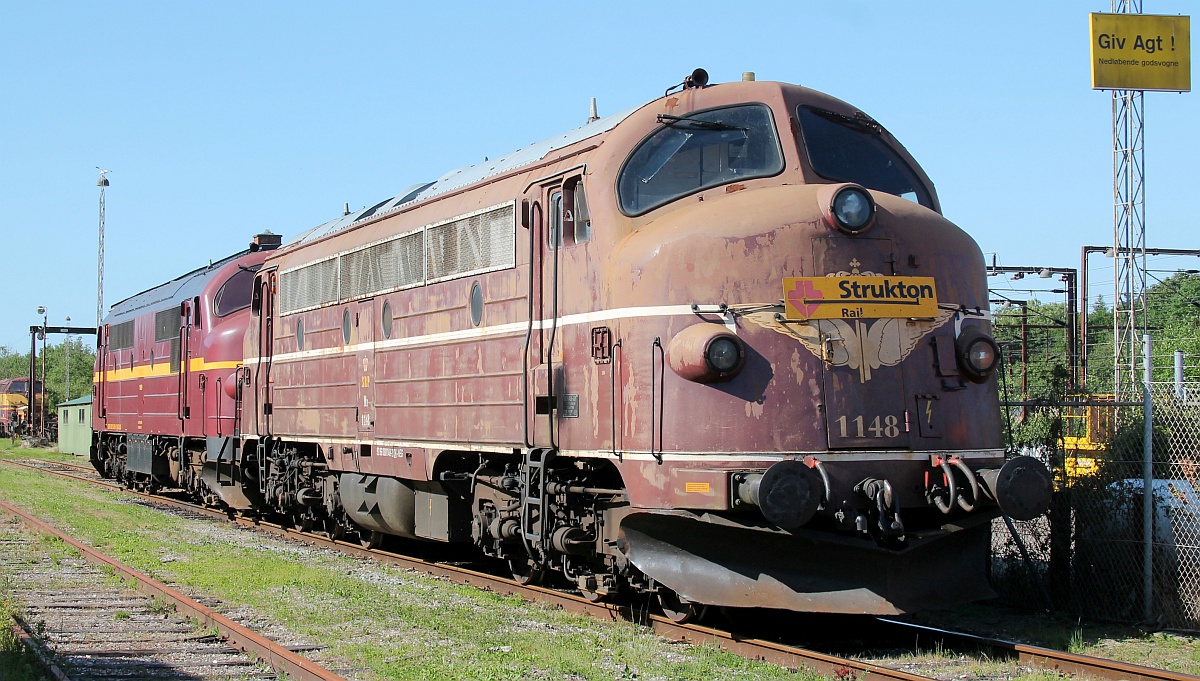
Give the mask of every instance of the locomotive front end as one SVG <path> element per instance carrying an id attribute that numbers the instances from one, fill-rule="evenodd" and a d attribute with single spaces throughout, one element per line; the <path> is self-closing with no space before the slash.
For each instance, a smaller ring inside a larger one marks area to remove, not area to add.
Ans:
<path id="1" fill-rule="evenodd" d="M 1045 465 L 1027 457 L 1005 460 L 995 376 L 1000 352 L 991 334 L 984 263 L 979 248 L 967 234 L 941 216 L 931 183 L 901 145 L 874 120 L 840 101 L 791 85 L 743 83 L 685 92 L 662 101 L 656 128 L 634 141 L 616 176 L 615 199 L 631 228 L 609 262 L 610 281 L 630 281 L 628 289 L 614 289 L 610 308 L 684 308 L 692 314 L 643 316 L 619 328 L 631 383 L 621 419 L 641 448 L 629 447 L 620 464 L 632 504 L 617 542 L 630 562 L 681 603 L 891 615 L 991 596 L 986 577 L 991 520 L 1001 513 L 1024 520 L 1046 511 L 1052 486 Z"/>

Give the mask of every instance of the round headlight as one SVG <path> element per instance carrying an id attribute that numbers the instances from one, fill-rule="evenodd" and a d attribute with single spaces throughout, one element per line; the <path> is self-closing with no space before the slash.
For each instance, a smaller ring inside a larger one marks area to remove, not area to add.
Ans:
<path id="1" fill-rule="evenodd" d="M 874 212 L 874 202 L 866 191 L 857 187 L 846 187 L 835 194 L 832 203 L 831 210 L 839 228 L 852 233 L 860 232 L 868 227 Z"/>
<path id="2" fill-rule="evenodd" d="M 997 367 L 1000 355 L 998 345 L 991 337 L 976 329 L 964 329 L 957 342 L 958 348 L 959 363 L 965 374 L 973 381 L 979 383 L 984 382 Z"/>
<path id="3" fill-rule="evenodd" d="M 737 369 L 741 364 L 744 354 L 740 343 L 734 337 L 722 335 L 715 338 L 709 343 L 705 350 L 705 360 L 711 370 L 721 375 L 727 374 Z"/>
<path id="4" fill-rule="evenodd" d="M 690 325 L 677 333 L 666 346 L 666 362 L 678 376 L 686 380 L 701 383 L 711 383 L 730 380 L 742 371 L 747 361 L 748 349 L 745 343 L 720 323 L 703 322 Z"/>
<path id="5" fill-rule="evenodd" d="M 981 338 L 974 341 L 967 350 L 966 361 L 979 373 L 985 373 L 990 372 L 995 365 L 997 354 L 993 345 L 986 339 Z"/>

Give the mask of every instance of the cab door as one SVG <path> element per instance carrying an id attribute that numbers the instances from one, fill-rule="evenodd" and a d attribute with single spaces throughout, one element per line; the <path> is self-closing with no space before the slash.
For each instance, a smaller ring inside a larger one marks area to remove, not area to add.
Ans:
<path id="1" fill-rule="evenodd" d="M 177 372 L 177 384 L 178 396 L 177 415 L 184 432 L 188 433 L 187 422 L 191 417 L 191 407 L 189 397 L 189 381 L 191 370 L 190 364 L 192 332 L 193 324 L 193 301 L 183 301 L 180 306 L 180 323 L 178 337 L 172 352 L 172 363 L 171 370 Z"/>
<path id="2" fill-rule="evenodd" d="M 907 320 L 902 318 L 867 318 L 854 316 L 854 309 L 846 309 L 842 318 L 820 320 L 819 326 L 824 357 L 823 387 L 828 444 L 831 449 L 905 449 L 910 446 L 908 413 L 905 408 L 905 389 L 901 361 L 906 353 L 903 345 Z M 874 239 L 859 237 L 829 237 L 814 240 L 815 275 L 862 277 L 895 275 L 895 260 L 890 239 Z"/>
<path id="3" fill-rule="evenodd" d="M 529 316 L 526 338 L 523 350 L 523 395 L 525 444 L 530 447 L 551 447 L 553 440 L 553 397 L 551 391 L 551 364 L 548 352 L 554 314 L 552 303 L 554 299 L 553 254 L 548 244 L 549 216 L 552 191 L 544 187 L 536 187 L 524 200 L 523 219 L 527 227 L 530 273 L 527 293 Z"/>
<path id="4" fill-rule="evenodd" d="M 109 341 L 108 337 L 109 325 L 102 324 L 97 327 L 97 346 L 95 367 L 97 376 L 95 384 L 95 397 L 96 403 L 93 415 L 93 422 L 101 425 L 96 429 L 104 429 L 104 418 L 107 414 L 108 378 L 111 363 L 109 355 Z"/>
<path id="5" fill-rule="evenodd" d="M 252 325 L 250 332 L 257 357 L 251 370 L 252 394 L 253 398 L 252 411 L 257 435 L 266 436 L 271 434 L 272 399 L 271 388 L 271 373 L 274 348 L 274 310 L 275 270 L 259 271 L 256 277 L 254 291 L 252 295 Z"/>

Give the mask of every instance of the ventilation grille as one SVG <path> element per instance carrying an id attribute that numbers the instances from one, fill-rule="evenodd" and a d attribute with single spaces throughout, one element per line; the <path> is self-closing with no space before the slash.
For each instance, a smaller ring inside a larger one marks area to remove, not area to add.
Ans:
<path id="1" fill-rule="evenodd" d="M 502 207 L 427 228 L 428 234 L 427 264 L 429 282 L 438 281 L 503 267 L 512 267 L 515 262 L 515 238 L 513 205 L 509 204 Z"/>
<path id="2" fill-rule="evenodd" d="M 178 336 L 171 340 L 169 349 L 170 369 L 171 373 L 178 373 L 180 370 L 180 352 L 179 339 Z"/>
<path id="3" fill-rule="evenodd" d="M 351 300 L 424 283 L 423 258 L 423 229 L 412 233 L 341 255 L 340 289 L 341 299 Z"/>
<path id="4" fill-rule="evenodd" d="M 427 226 L 416 231 L 280 274 L 281 314 L 289 314 L 341 302 L 364 298 L 396 290 L 515 266 L 515 240 L 514 203 L 508 203 L 445 222 Z"/>
<path id="5" fill-rule="evenodd" d="M 132 320 L 109 327 L 109 342 L 108 346 L 110 351 L 132 348 L 134 344 L 133 324 Z"/>
<path id="6" fill-rule="evenodd" d="M 155 315 L 155 342 L 160 342 L 179 336 L 180 330 L 180 316 L 177 308 L 170 308 L 170 309 L 158 311 Z"/>
<path id="7" fill-rule="evenodd" d="M 280 289 L 281 307 L 284 314 L 312 308 L 338 300 L 338 272 L 339 260 L 334 258 L 311 264 L 293 271 L 282 273 L 280 277 Z"/>

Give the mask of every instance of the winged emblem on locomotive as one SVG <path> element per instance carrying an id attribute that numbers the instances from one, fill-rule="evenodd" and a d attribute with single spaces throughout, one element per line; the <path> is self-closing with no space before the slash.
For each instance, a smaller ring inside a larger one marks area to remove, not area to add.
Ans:
<path id="1" fill-rule="evenodd" d="M 834 301 L 822 291 L 824 281 L 836 282 L 843 291 L 852 292 L 856 298 L 872 296 L 866 293 L 859 297 L 859 290 L 886 293 L 890 290 L 900 290 L 899 296 L 904 297 L 906 290 L 915 291 L 922 287 L 889 280 L 878 273 L 858 270 L 858 260 L 853 260 L 849 272 L 844 271 L 828 274 L 824 280 L 796 278 L 785 292 L 787 306 L 799 314 L 799 319 L 789 318 L 776 307 L 768 311 L 757 311 L 744 316 L 747 321 L 799 340 L 808 350 L 831 366 L 846 367 L 857 370 L 861 384 L 871 380 L 873 371 L 885 366 L 895 366 L 909 356 L 921 339 L 953 318 L 954 310 L 936 308 L 936 317 L 895 316 L 891 311 L 883 312 L 886 316 L 874 319 L 863 318 L 861 306 L 855 310 L 841 309 L 845 317 L 817 313 L 821 306 Z M 864 286 L 845 283 L 864 280 L 881 282 Z M 919 294 L 913 298 L 919 302 Z"/>
<path id="2" fill-rule="evenodd" d="M 861 383 L 872 379 L 872 371 L 884 366 L 895 366 L 909 356 L 921 339 L 953 318 L 954 310 L 942 310 L 936 319 L 928 321 L 895 318 L 872 320 L 817 319 L 801 324 L 778 320 L 774 311 L 754 312 L 743 317 L 746 321 L 794 338 L 812 353 L 832 366 L 845 366 L 858 371 Z"/>

